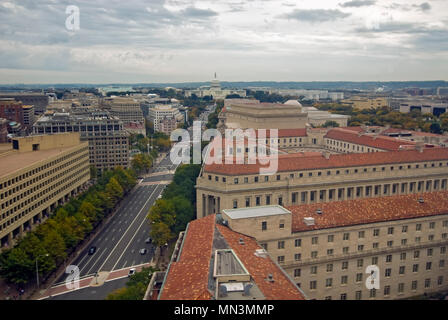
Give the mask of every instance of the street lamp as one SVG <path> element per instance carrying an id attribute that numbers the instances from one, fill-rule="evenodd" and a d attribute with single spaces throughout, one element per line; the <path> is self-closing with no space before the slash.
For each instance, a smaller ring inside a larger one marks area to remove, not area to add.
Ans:
<path id="1" fill-rule="evenodd" d="M 37 287 L 39 290 L 39 280 L 38 265 L 38 258 L 43 257 L 47 257 L 50 255 L 48 254 L 44 254 L 46 255 L 41 255 L 36 257 L 36 273 Z"/>

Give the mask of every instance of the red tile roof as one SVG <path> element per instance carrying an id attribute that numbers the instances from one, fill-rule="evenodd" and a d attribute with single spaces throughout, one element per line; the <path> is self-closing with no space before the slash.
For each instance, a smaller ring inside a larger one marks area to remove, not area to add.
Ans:
<path id="1" fill-rule="evenodd" d="M 302 153 L 295 155 L 278 155 L 278 172 L 288 172 L 292 171 L 349 167 L 378 165 L 408 163 L 431 161 L 448 160 L 448 148 L 433 148 L 431 149 L 426 149 L 421 152 L 414 150 L 407 150 L 388 152 L 357 153 L 330 155 L 328 160 L 323 155 L 317 156 L 307 156 Z M 269 167 L 258 162 L 255 164 L 210 164 L 204 166 L 204 172 L 228 175 L 258 174 L 262 167 Z"/>
<path id="2" fill-rule="evenodd" d="M 184 240 L 179 261 L 171 263 L 166 279 L 164 283 L 160 299 L 165 300 L 209 300 L 213 297 L 207 289 L 208 283 L 209 266 L 212 253 L 212 247 L 213 241 L 215 216 L 211 215 L 190 223 Z"/>
<path id="3" fill-rule="evenodd" d="M 255 249 L 262 249 L 253 238 L 235 232 L 226 227 L 216 224 L 214 214 L 194 221 L 189 224 L 179 260 L 171 263 L 161 293 L 160 299 L 165 300 L 209 300 L 214 298 L 208 289 L 208 285 L 210 269 L 210 261 L 212 256 L 214 232 L 216 227 L 242 262 L 263 294 L 268 299 L 276 299 L 301 300 L 305 299 L 302 294 L 282 271 L 269 257 L 265 258 L 255 256 Z M 270 283 L 265 280 L 268 274 L 272 274 L 275 281 Z M 240 237 L 244 239 L 245 245 L 238 244 Z"/>
<path id="4" fill-rule="evenodd" d="M 336 129 L 329 130 L 326 135 L 325 138 L 348 142 L 389 151 L 394 151 L 399 150 L 401 145 L 415 145 L 415 142 L 407 141 L 389 137 L 385 136 L 375 136 L 360 134 L 354 131 L 340 128 L 334 128 Z"/>
<path id="5" fill-rule="evenodd" d="M 257 243 L 255 239 L 230 230 L 228 227 L 217 225 L 217 227 L 220 232 L 246 268 L 258 287 L 267 300 L 306 300 L 303 295 L 291 281 L 282 271 L 279 266 L 274 263 L 269 257 L 259 257 L 254 254 L 256 249 L 262 249 Z M 266 280 L 269 274 L 273 275 L 274 282 L 270 282 Z M 244 245 L 239 244 L 239 240 L 241 237 L 244 241 Z"/>
<path id="6" fill-rule="evenodd" d="M 292 213 L 292 232 L 298 232 L 340 227 L 380 222 L 415 218 L 448 214 L 448 191 L 441 191 L 432 193 L 414 194 L 393 196 L 377 198 L 369 198 L 323 203 L 310 204 L 304 205 L 287 207 Z M 303 220 L 306 216 L 315 218 L 315 225 L 311 226 L 307 226 Z M 322 214 L 316 214 L 317 209 L 322 210 Z M 424 203 L 418 203 L 420 198 L 424 199 Z"/>

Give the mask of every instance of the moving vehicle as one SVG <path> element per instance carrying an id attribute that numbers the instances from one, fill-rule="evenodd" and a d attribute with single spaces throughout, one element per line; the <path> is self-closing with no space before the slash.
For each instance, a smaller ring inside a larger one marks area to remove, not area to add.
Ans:
<path id="1" fill-rule="evenodd" d="M 91 246 L 88 252 L 89 255 L 93 255 L 96 251 L 97 247 L 96 249 L 96 246 Z"/>
<path id="2" fill-rule="evenodd" d="M 142 249 L 139 251 L 141 255 L 145 255 L 147 253 L 147 249 Z"/>
<path id="3" fill-rule="evenodd" d="M 149 244 L 152 243 L 152 240 L 149 236 L 145 241 L 145 243 Z"/>
<path id="4" fill-rule="evenodd" d="M 136 269 L 135 268 L 131 268 L 129 271 L 128 276 L 129 277 L 135 274 L 136 273 Z"/>

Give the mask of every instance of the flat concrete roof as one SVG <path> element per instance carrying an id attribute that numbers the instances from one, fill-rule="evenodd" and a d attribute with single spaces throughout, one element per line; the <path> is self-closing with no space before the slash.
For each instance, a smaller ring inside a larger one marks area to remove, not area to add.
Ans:
<path id="1" fill-rule="evenodd" d="M 258 217 L 276 215 L 287 214 L 291 214 L 290 211 L 278 205 L 271 205 L 267 206 L 262 206 L 245 208 L 233 209 L 226 209 L 222 211 L 232 219 L 240 219 Z"/>
<path id="2" fill-rule="evenodd" d="M 57 156 L 69 150 L 79 147 L 81 145 L 71 146 L 72 147 L 57 148 L 48 150 L 25 152 L 20 152 L 13 150 L 10 146 L 9 150 L 5 150 L 5 144 L 0 147 L 0 178 L 11 174 L 21 169 L 31 166 L 40 162 L 44 160 L 48 160 Z"/>

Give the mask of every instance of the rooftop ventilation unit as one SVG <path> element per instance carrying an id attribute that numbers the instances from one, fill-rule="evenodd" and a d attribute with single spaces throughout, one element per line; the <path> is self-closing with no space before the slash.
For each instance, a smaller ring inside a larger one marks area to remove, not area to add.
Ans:
<path id="1" fill-rule="evenodd" d="M 423 202 L 424 204 L 424 199 L 423 198 L 419 198 L 418 201 L 418 202 L 422 204 Z"/>
<path id="2" fill-rule="evenodd" d="M 239 243 L 240 245 L 244 245 L 245 244 L 243 238 L 239 238 Z"/>
<path id="3" fill-rule="evenodd" d="M 312 226 L 315 225 L 315 221 L 313 217 L 305 217 L 304 219 L 304 223 L 308 226 Z"/>
<path id="4" fill-rule="evenodd" d="M 267 251 L 263 249 L 256 249 L 254 254 L 258 257 L 266 258 L 267 256 Z"/>
<path id="5" fill-rule="evenodd" d="M 317 209 L 316 212 L 319 216 L 320 215 L 323 213 L 321 209 Z"/>
<path id="6" fill-rule="evenodd" d="M 268 282 L 274 282 L 273 275 L 272 274 L 268 274 L 267 279 Z"/>

